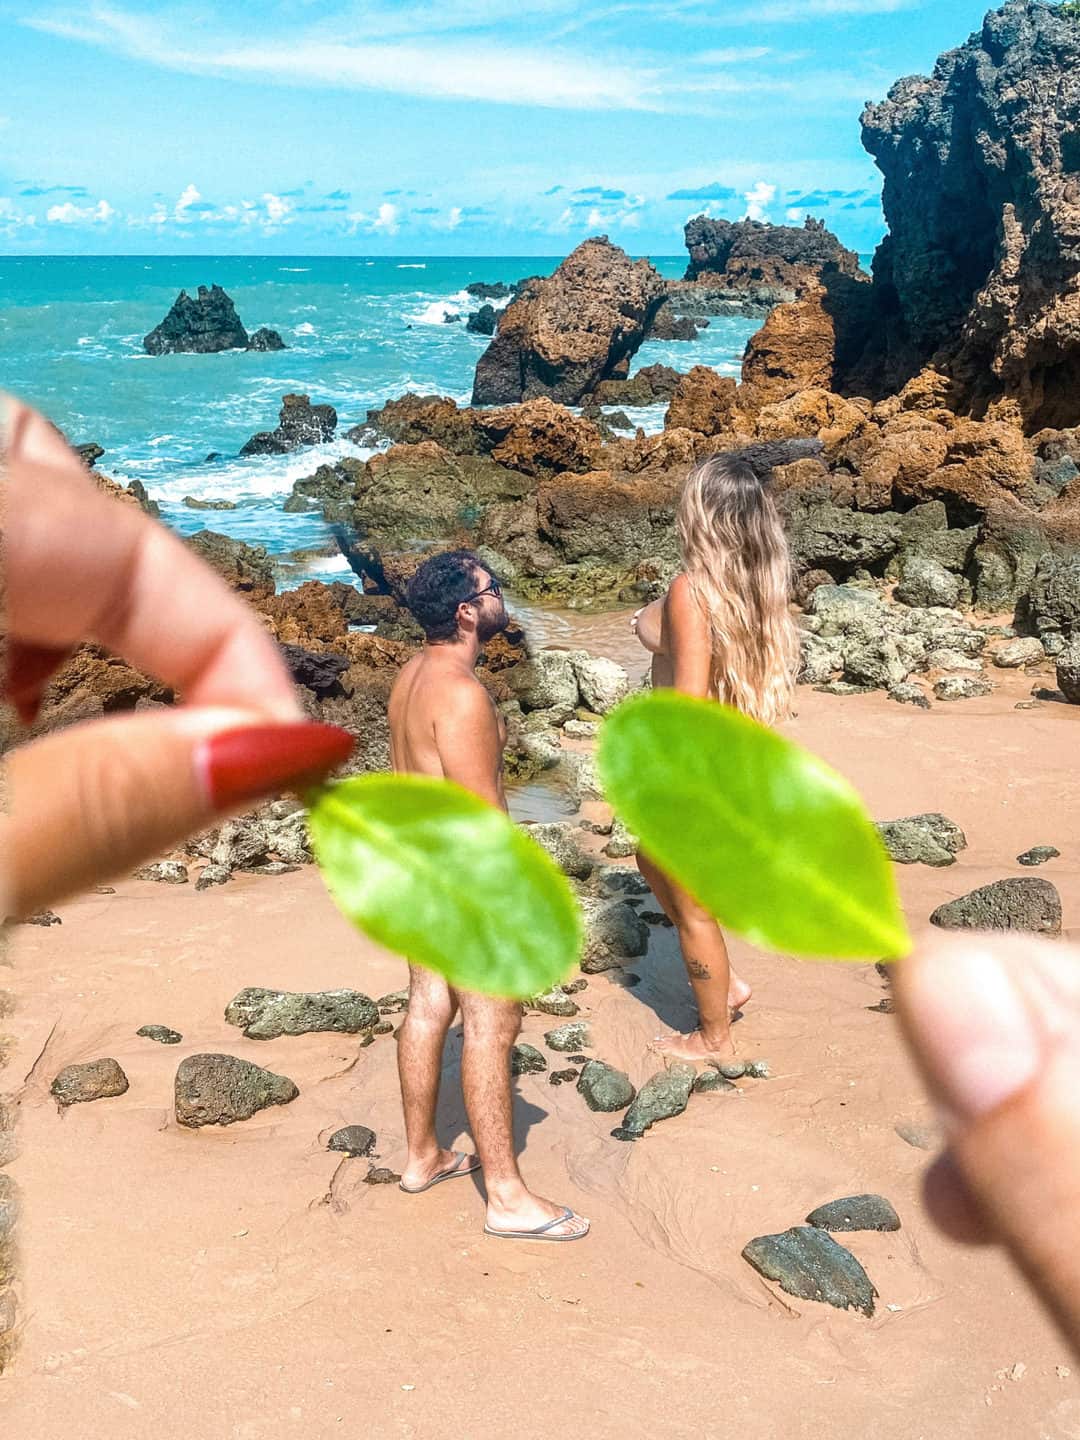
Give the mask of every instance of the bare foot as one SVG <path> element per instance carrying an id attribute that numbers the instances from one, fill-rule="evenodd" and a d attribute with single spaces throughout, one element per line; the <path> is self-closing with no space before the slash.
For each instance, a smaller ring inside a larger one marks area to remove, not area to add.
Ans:
<path id="1" fill-rule="evenodd" d="M 733 1013 L 739 1011 L 744 1005 L 748 1003 L 753 994 L 752 987 L 743 979 L 732 972 L 730 978 L 728 998 L 729 1008 Z"/>
<path id="2" fill-rule="evenodd" d="M 666 1057 L 700 1063 L 716 1059 L 733 1059 L 737 1057 L 734 1043 L 729 1035 L 718 1045 L 709 1044 L 700 1029 L 688 1034 L 675 1034 L 658 1037 L 652 1042 L 649 1048 Z"/>
<path id="3" fill-rule="evenodd" d="M 419 1161 L 408 1163 L 401 1174 L 401 1184 L 405 1189 L 416 1190 L 429 1184 L 438 1174 L 450 1171 L 460 1164 L 459 1157 L 453 1150 L 440 1149 L 431 1156 Z"/>
<path id="4" fill-rule="evenodd" d="M 588 1233 L 590 1226 L 588 1220 L 571 1211 L 567 1217 L 566 1208 L 526 1191 L 520 1200 L 511 1204 L 500 1204 L 489 1198 L 486 1219 L 487 1228 L 492 1231 L 519 1233 L 533 1231 L 549 1226 L 543 1233 L 553 1239 L 559 1237 L 582 1237 Z"/>

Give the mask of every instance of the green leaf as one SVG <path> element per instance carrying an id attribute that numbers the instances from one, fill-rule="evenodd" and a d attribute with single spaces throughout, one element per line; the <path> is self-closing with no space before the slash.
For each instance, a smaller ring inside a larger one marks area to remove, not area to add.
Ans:
<path id="1" fill-rule="evenodd" d="M 548 854 L 502 812 L 470 792 L 447 781 L 412 775 L 371 774 L 347 779 L 312 795 L 309 826 L 314 851 L 330 893 L 350 921 L 381 945 L 445 976 L 452 987 L 512 998 L 532 996 L 565 979 L 578 960 L 583 944 L 581 916 L 568 882 Z"/>
<path id="2" fill-rule="evenodd" d="M 897 958 L 911 949 L 890 862 L 857 793 L 846 780 L 806 750 L 729 707 L 667 691 L 657 691 L 625 702 L 604 723 L 597 762 L 607 797 L 630 830 L 640 837 L 642 849 L 727 927 L 761 947 L 786 953 L 842 959 Z"/>

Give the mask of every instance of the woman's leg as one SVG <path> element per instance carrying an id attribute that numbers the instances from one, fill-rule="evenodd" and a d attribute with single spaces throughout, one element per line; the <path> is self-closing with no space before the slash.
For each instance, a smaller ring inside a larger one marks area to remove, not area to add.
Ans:
<path id="1" fill-rule="evenodd" d="M 675 883 L 670 877 L 645 856 L 638 854 L 637 861 L 639 870 L 647 881 L 667 917 L 678 927 L 680 901 L 695 904 Z M 733 1014 L 750 1000 L 753 992 L 749 983 L 734 972 L 729 963 L 728 1007 Z"/>
<path id="2" fill-rule="evenodd" d="M 735 1053 L 731 1037 L 729 996 L 731 977 L 727 947 L 719 927 L 710 915 L 669 877 L 645 857 L 638 854 L 639 868 L 676 927 L 687 973 L 699 1012 L 699 1028 L 689 1036 L 678 1034 L 658 1039 L 653 1047 L 665 1055 L 690 1060 L 733 1057 Z"/>

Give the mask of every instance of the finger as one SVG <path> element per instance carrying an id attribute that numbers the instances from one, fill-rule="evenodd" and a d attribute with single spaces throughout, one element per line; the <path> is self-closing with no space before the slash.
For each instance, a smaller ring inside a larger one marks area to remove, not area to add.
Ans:
<path id="1" fill-rule="evenodd" d="M 186 702 L 198 705 L 236 705 L 289 719 L 302 716 L 289 676 L 273 640 L 244 602 L 169 531 L 134 507 L 111 499 L 98 492 L 76 461 L 68 468 L 43 469 L 15 456 L 8 462 L 5 495 L 5 557 L 9 635 L 28 646 L 63 651 L 91 637 L 183 693 Z"/>
<path id="2" fill-rule="evenodd" d="M 163 853 L 225 813 L 287 788 L 307 788 L 346 760 L 354 745 L 353 737 L 336 727 L 314 724 L 266 723 L 266 717 L 252 710 L 178 709 L 120 716 L 73 727 L 10 752 L 6 763 L 10 812 L 3 822 L 3 847 L 7 859 L 5 915 L 23 916 L 100 880 L 124 873 L 147 858 Z"/>
<path id="3" fill-rule="evenodd" d="M 1001 934 L 933 939 L 896 967 L 894 983 L 900 1017 L 913 1051 L 948 1126 L 950 1152 L 976 1207 L 992 1231 L 1008 1248 L 1073 1344 L 1080 1351 L 1080 1106 L 1080 950 L 1061 944 Z"/>

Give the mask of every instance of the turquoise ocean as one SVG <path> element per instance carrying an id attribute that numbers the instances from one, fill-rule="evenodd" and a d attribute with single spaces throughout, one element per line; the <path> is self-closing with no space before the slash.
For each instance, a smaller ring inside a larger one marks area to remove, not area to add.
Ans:
<path id="1" fill-rule="evenodd" d="M 443 394 L 467 405 L 476 362 L 489 340 L 466 330 L 463 318 L 482 303 L 465 293 L 465 285 L 551 273 L 563 257 L 458 258 L 194 257 L 0 258 L 0 387 L 41 409 L 75 443 L 96 442 L 106 450 L 98 468 L 120 481 L 141 480 L 161 508 L 163 520 L 183 535 L 208 527 L 279 553 L 321 546 L 328 536 L 318 515 L 285 514 L 281 507 L 294 482 L 329 459 L 370 454 L 343 440 L 277 457 L 239 458 L 239 449 L 254 432 L 274 428 L 283 394 L 298 391 L 338 409 L 339 434 L 364 419 L 366 411 L 408 391 Z M 164 317 L 180 290 L 214 283 L 228 291 L 248 332 L 265 325 L 280 331 L 288 350 L 149 357 L 141 338 Z M 658 361 L 684 370 L 701 363 L 736 376 L 746 341 L 762 322 L 738 317 L 715 317 L 695 342 L 647 342 L 632 360 L 631 372 Z M 284 582 L 342 574 L 343 560 L 314 561 Z M 186 496 L 238 502 L 236 510 L 201 512 L 181 503 Z M 664 406 L 626 412 L 649 432 L 663 428 Z M 665 278 L 682 276 L 686 256 L 651 257 Z M 445 323 L 446 312 L 462 315 L 462 323 Z"/>

